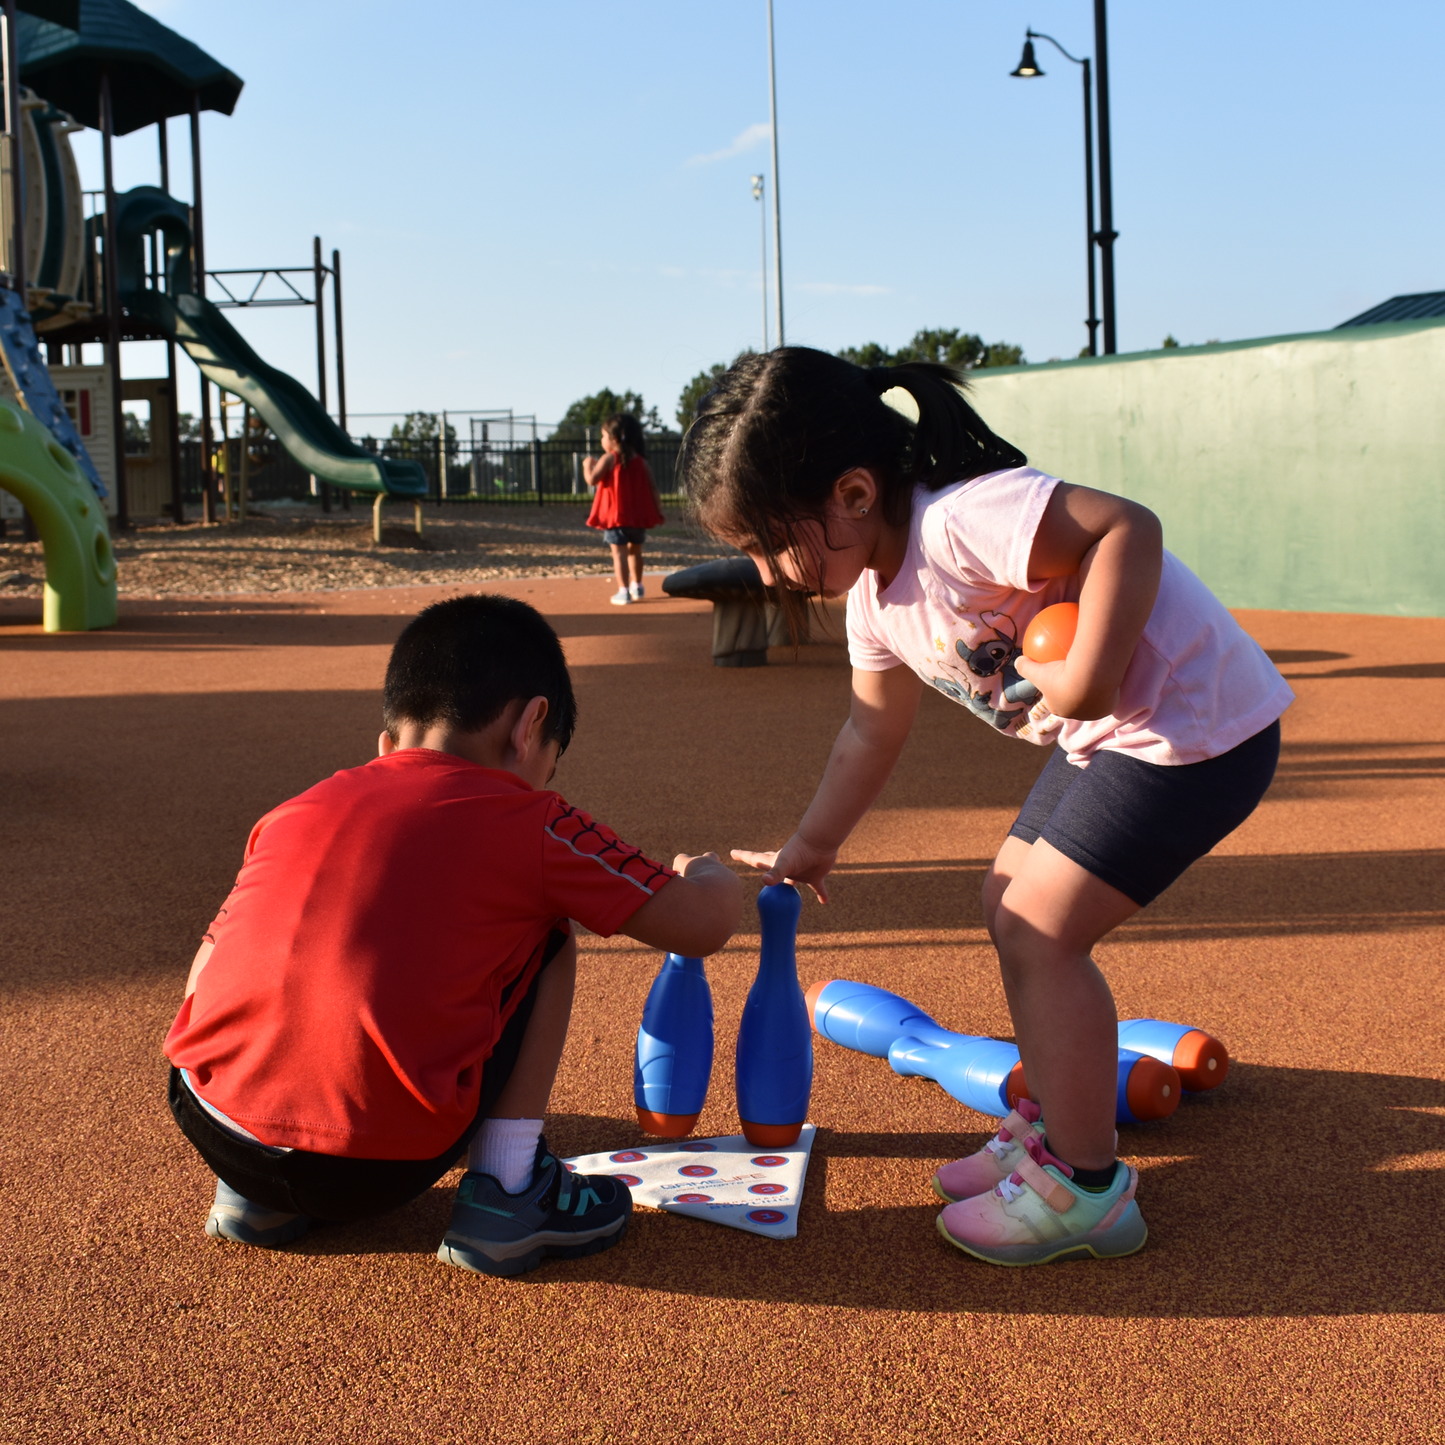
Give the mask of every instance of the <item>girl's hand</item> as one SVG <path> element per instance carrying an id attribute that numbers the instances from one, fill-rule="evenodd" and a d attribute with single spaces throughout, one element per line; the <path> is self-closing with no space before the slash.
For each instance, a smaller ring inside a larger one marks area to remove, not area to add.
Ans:
<path id="1" fill-rule="evenodd" d="M 1068 677 L 1068 659 L 1051 662 L 1039 662 L 1020 656 L 1014 660 L 1014 666 L 1020 675 L 1037 686 L 1043 696 L 1043 701 L 1055 715 L 1076 720 L 1084 720 L 1053 706 L 1051 699 L 1055 697 L 1063 698 L 1077 696 L 1078 688 L 1070 684 Z M 1107 703 L 1103 703 L 1104 711 L 1100 716 L 1111 715 L 1118 701 L 1117 688 Z"/>
<path id="2" fill-rule="evenodd" d="M 763 883 L 769 885 L 784 882 L 808 885 L 822 905 L 829 901 L 824 880 L 836 862 L 837 850 L 825 850 L 814 847 L 796 834 L 777 852 L 753 852 L 735 849 L 730 852 L 733 859 L 763 871 Z"/>

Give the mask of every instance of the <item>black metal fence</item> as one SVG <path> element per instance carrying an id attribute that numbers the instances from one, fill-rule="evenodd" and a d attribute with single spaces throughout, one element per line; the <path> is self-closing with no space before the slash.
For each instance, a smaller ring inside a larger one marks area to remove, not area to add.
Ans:
<path id="1" fill-rule="evenodd" d="M 402 440 L 364 438 L 361 443 L 382 457 L 418 461 L 428 476 L 430 501 L 452 505 L 505 504 L 518 505 L 587 504 L 592 496 L 583 479 L 583 461 L 590 453 L 584 440 L 475 441 L 453 435 L 443 444 L 440 439 Z M 274 438 L 250 441 L 246 466 L 247 491 L 251 502 L 307 502 L 314 499 L 311 476 Z M 681 438 L 671 434 L 647 439 L 647 456 L 659 493 L 672 499 L 677 492 L 676 470 Z M 202 498 L 201 442 L 182 442 L 182 477 L 186 502 L 198 505 Z M 233 489 L 239 485 L 242 467 L 240 438 L 233 438 L 226 444 Z M 222 467 L 220 444 L 214 446 L 216 472 Z M 594 442 L 590 455 L 598 455 Z"/>

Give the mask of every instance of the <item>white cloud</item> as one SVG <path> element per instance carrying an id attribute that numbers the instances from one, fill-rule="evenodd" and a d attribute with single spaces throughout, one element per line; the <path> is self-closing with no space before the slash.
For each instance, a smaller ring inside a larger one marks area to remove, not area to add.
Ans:
<path id="1" fill-rule="evenodd" d="M 873 284 L 849 284 L 818 282 L 796 283 L 796 289 L 802 292 L 819 295 L 844 295 L 867 296 L 890 294 L 891 287 Z"/>
<path id="2" fill-rule="evenodd" d="M 770 137 L 772 128 L 766 123 L 755 123 L 746 128 L 726 147 L 715 152 L 693 156 L 688 160 L 687 165 L 697 165 L 708 164 L 740 155 L 754 148 Z"/>

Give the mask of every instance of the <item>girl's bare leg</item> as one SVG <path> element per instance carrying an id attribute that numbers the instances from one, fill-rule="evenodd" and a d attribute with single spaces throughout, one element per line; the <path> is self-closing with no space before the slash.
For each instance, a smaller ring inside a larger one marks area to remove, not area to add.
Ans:
<path id="1" fill-rule="evenodd" d="M 640 586 L 642 582 L 643 573 L 642 560 L 643 543 L 629 543 L 626 548 L 631 582 Z"/>
<path id="2" fill-rule="evenodd" d="M 619 590 L 623 591 L 627 590 L 628 583 L 627 570 L 627 544 L 610 543 L 613 558 L 615 579 Z"/>
<path id="3" fill-rule="evenodd" d="M 1100 1170 L 1113 1162 L 1117 1059 L 1117 1015 L 1109 987 L 1089 955 L 1096 942 L 1139 909 L 1134 901 L 1085 870 L 1042 839 L 1031 845 L 1015 838 L 1007 838 L 985 880 L 983 894 L 986 923 L 999 954 L 1003 981 L 1031 1094 L 1043 1109 L 1050 1150 L 1073 1166 Z"/>

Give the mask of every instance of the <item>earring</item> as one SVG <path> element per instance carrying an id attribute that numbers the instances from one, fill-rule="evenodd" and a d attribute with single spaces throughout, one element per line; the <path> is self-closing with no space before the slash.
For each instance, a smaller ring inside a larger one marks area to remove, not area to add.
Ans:
<path id="1" fill-rule="evenodd" d="M 859 515 L 863 516 L 867 514 L 868 509 L 867 507 L 863 507 L 859 509 Z"/>

